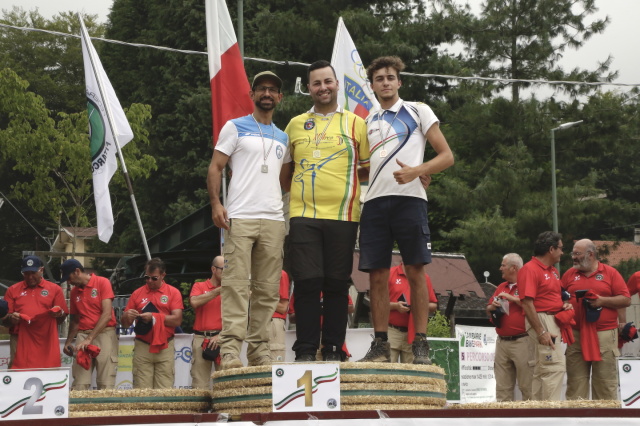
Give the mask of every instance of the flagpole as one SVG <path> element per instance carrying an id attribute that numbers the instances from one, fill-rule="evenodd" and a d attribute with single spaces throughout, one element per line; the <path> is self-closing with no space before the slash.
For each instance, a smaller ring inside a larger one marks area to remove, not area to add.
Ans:
<path id="1" fill-rule="evenodd" d="M 87 51 L 100 93 L 103 100 L 108 122 L 111 127 L 117 154 L 121 163 L 125 180 L 129 193 L 135 216 L 142 239 L 144 249 L 148 260 L 152 259 L 150 253 L 144 230 L 139 213 L 132 185 L 121 149 L 118 137 L 117 127 L 113 118 L 109 102 L 107 100 L 106 93 L 101 76 L 95 66 L 94 49 L 87 48 Z M 83 36 L 88 33 L 80 14 L 77 14 L 83 29 Z M 91 42 L 90 37 L 86 42 L 89 48 Z"/>

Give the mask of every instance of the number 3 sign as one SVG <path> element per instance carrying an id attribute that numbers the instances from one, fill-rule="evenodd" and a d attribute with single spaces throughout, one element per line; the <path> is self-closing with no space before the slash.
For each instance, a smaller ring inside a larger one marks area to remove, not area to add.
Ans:
<path id="1" fill-rule="evenodd" d="M 338 364 L 313 363 L 315 364 L 273 364 L 272 369 L 272 390 L 273 412 L 328 411 L 340 411 L 340 373 Z"/>
<path id="2" fill-rule="evenodd" d="M 0 371 L 0 376 L 3 380 L 0 384 L 0 420 L 39 419 L 60 417 L 64 418 L 68 417 L 69 387 L 69 369 L 43 369 L 41 370 L 17 371 Z"/>

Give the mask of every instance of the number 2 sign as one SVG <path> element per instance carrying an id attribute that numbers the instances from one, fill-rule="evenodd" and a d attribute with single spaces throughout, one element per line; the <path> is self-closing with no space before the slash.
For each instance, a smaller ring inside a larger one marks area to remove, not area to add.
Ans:
<path id="1" fill-rule="evenodd" d="M 273 364 L 272 369 L 272 392 L 273 412 L 327 411 L 340 411 L 340 372 L 338 364 L 313 363 L 315 364 Z"/>
<path id="2" fill-rule="evenodd" d="M 63 418 L 68 417 L 69 388 L 69 369 L 43 369 L 24 371 L 0 371 L 0 376 L 3 380 L 0 384 L 0 421 L 5 420 L 34 419 L 54 418 L 58 417 Z"/>

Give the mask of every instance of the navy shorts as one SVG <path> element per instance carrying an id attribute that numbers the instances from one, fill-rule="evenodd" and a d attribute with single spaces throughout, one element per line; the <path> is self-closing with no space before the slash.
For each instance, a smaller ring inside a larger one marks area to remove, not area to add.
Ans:
<path id="1" fill-rule="evenodd" d="M 427 214 L 427 202 L 420 198 L 404 196 L 384 196 L 365 202 L 361 216 L 359 244 L 360 248 L 359 270 L 367 272 L 374 269 L 388 269 L 391 265 L 393 245 L 395 240 L 397 242 L 404 264 L 409 265 L 426 264 L 431 262 L 431 245 Z"/>

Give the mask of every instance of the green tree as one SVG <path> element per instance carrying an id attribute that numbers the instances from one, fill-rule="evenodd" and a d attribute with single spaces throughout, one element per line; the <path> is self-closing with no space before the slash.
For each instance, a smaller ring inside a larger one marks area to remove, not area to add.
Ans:
<path id="1" fill-rule="evenodd" d="M 427 334 L 429 337 L 450 338 L 451 336 L 451 331 L 450 324 L 447 318 L 440 311 L 436 311 L 435 313 L 429 320 L 427 328 Z"/>
<path id="2" fill-rule="evenodd" d="M 13 181 L 9 183 L 11 196 L 24 201 L 32 211 L 47 216 L 51 227 L 59 223 L 65 226 L 88 226 L 95 222 L 95 209 L 93 203 L 88 131 L 88 119 L 86 111 L 68 114 L 60 112 L 54 121 L 41 96 L 27 90 L 29 84 L 10 69 L 0 70 L 0 116 L 5 124 L 0 130 L 0 152 L 4 166 L 14 171 Z M 148 175 L 155 166 L 153 158 L 141 152 L 139 147 L 149 143 L 144 125 L 150 117 L 149 107 L 135 104 L 125 112 L 136 136 L 123 151 L 130 175 L 134 178 Z M 119 176 L 112 181 L 117 185 L 123 186 L 123 178 Z"/>
<path id="3" fill-rule="evenodd" d="M 615 266 L 620 273 L 627 282 L 631 276 L 636 272 L 640 271 L 640 258 L 634 258 L 630 259 L 621 261 L 618 265 Z"/>
<path id="4" fill-rule="evenodd" d="M 10 68 L 23 79 L 29 82 L 31 91 L 45 99 L 48 107 L 53 113 L 79 111 L 83 110 L 86 105 L 84 93 L 84 71 L 80 40 L 74 37 L 66 37 L 40 32 L 12 29 L 4 27 L 0 29 L 0 62 L 3 68 Z M 1 23 L 21 27 L 35 28 L 80 35 L 80 23 L 76 14 L 72 12 L 62 12 L 47 20 L 36 10 L 26 11 L 20 7 L 15 6 L 10 10 L 3 10 Z M 83 15 L 82 17 L 90 35 L 94 37 L 102 37 L 104 33 L 104 25 L 97 22 L 97 15 Z"/>
<path id="5" fill-rule="evenodd" d="M 459 6 L 455 0 L 431 0 L 436 4 L 443 6 L 440 12 L 442 19 L 448 18 L 459 32 L 461 41 L 470 49 L 469 66 L 483 76 L 500 78 L 587 81 L 612 81 L 617 75 L 608 71 L 612 57 L 605 58 L 597 70 L 589 71 L 577 69 L 566 72 L 557 64 L 566 48 L 579 49 L 592 35 L 602 33 L 609 22 L 608 18 L 587 21 L 597 10 L 594 0 L 486 0 L 478 17 L 473 14 L 469 5 Z M 521 89 L 531 85 L 524 82 L 509 83 L 513 103 L 518 104 Z M 583 86 L 566 85 L 563 89 L 571 93 L 588 93 L 594 90 Z M 505 84 L 492 84 L 497 91 L 505 88 Z"/>
<path id="6" fill-rule="evenodd" d="M 152 49 L 102 43 L 98 47 L 101 60 L 122 103 L 143 102 L 151 106 L 153 113 L 149 128 L 150 145 L 147 152 L 156 159 L 158 171 L 143 179 L 137 179 L 134 183 L 141 216 L 147 235 L 151 236 L 205 204 L 207 200 L 205 177 L 211 154 L 211 101 L 207 56 L 163 51 Z M 204 2 L 192 0 L 184 1 L 165 0 L 159 1 L 115 0 L 109 19 L 106 36 L 113 39 L 204 52 L 206 48 Z M 136 250 L 141 246 L 135 223 L 119 223 L 113 233 L 120 239 L 116 244 L 122 251 Z M 130 214 L 130 206 L 122 205 L 123 214 Z M 127 195 L 120 192 L 119 197 L 123 199 Z"/>

